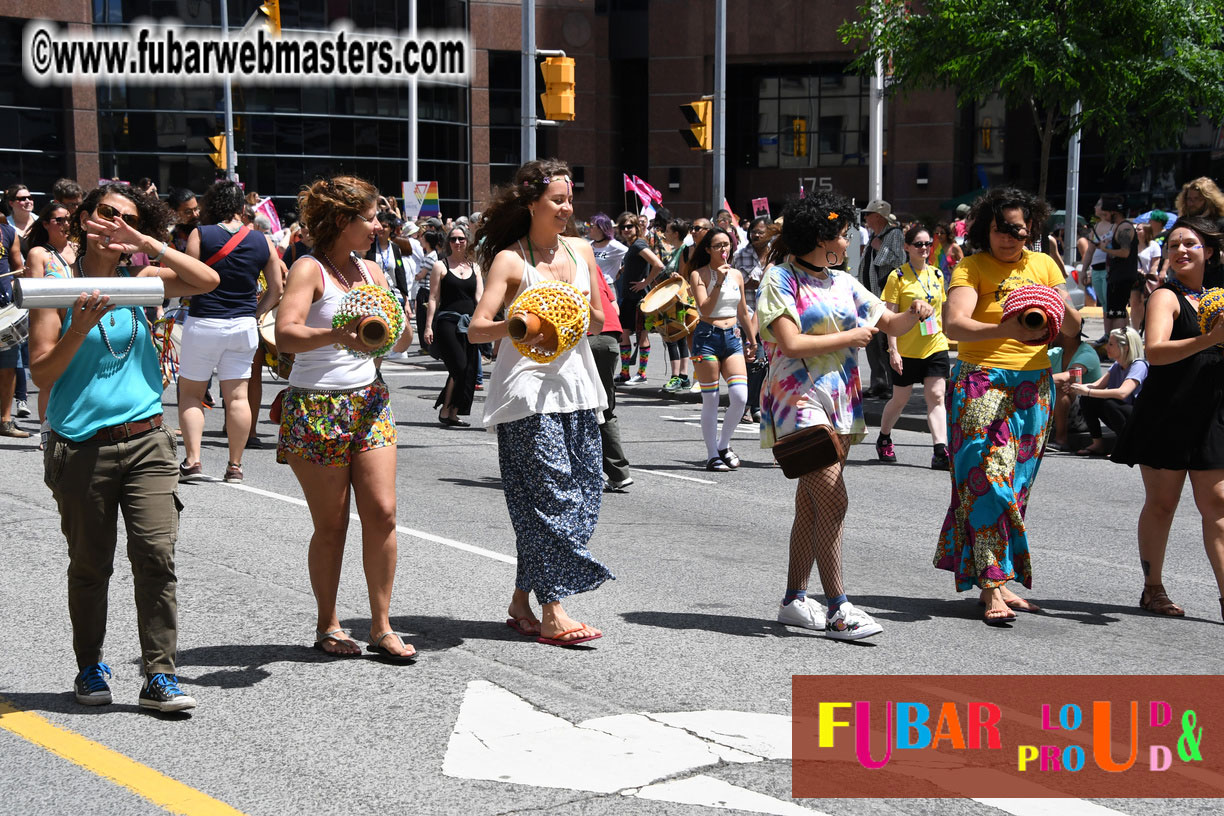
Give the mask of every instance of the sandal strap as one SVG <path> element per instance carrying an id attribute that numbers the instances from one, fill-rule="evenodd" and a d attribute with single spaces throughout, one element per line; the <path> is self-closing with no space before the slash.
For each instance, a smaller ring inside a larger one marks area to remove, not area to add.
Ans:
<path id="1" fill-rule="evenodd" d="M 352 639 L 350 638 L 339 638 L 335 636 L 338 634 L 347 634 L 346 630 L 342 628 L 339 628 L 325 632 L 316 629 L 316 641 L 331 640 L 338 642 Z"/>
<path id="2" fill-rule="evenodd" d="M 1182 609 L 1170 599 L 1162 584 L 1145 584 L 1141 598 L 1140 607 L 1146 610 L 1161 614 L 1181 613 Z"/>

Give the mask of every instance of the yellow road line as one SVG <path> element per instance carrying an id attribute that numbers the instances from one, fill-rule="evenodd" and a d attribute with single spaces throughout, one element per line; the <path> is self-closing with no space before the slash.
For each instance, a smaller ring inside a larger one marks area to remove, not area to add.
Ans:
<path id="1" fill-rule="evenodd" d="M 0 696 L 0 727 L 141 796 L 167 811 L 184 816 L 243 816 L 240 811 L 83 736 L 57 726 L 37 714 L 20 710 Z"/>

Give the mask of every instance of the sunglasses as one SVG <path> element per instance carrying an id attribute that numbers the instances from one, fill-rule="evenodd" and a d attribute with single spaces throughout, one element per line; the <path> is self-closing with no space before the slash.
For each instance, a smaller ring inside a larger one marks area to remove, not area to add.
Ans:
<path id="1" fill-rule="evenodd" d="M 121 213 L 112 206 L 104 203 L 99 203 L 96 209 L 96 213 L 103 218 L 109 220 L 121 219 L 134 229 L 138 229 L 140 224 L 140 216 L 135 214 Z"/>
<path id="2" fill-rule="evenodd" d="M 452 243 L 464 243 L 468 240 L 466 237 L 458 236 L 454 236 L 447 239 Z"/>
<path id="3" fill-rule="evenodd" d="M 69 216 L 63 216 L 47 219 L 51 223 L 53 223 L 61 227 L 63 227 L 69 224 L 70 220 Z"/>
<path id="4" fill-rule="evenodd" d="M 927 248 L 932 246 L 934 242 L 928 241 L 926 242 L 915 242 L 911 245 L 917 248 Z"/>
<path id="5" fill-rule="evenodd" d="M 26 201 L 31 201 L 32 197 L 28 195 L 22 196 L 20 195 L 10 200 L 22 202 Z"/>
<path id="6" fill-rule="evenodd" d="M 617 229 L 621 231 L 631 230 L 637 228 L 637 224 L 621 224 L 623 225 L 618 225 Z"/>

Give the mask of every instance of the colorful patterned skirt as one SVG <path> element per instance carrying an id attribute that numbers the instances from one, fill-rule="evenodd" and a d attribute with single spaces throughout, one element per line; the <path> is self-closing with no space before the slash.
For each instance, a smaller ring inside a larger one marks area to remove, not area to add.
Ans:
<path id="1" fill-rule="evenodd" d="M 1051 370 L 1020 371 L 983 367 L 959 361 L 955 365 L 946 398 L 952 478 L 951 500 L 934 558 L 934 567 L 954 572 L 957 591 L 994 588 L 1016 579 L 1031 589 L 1032 575 L 1024 516 L 1051 424 Z"/>
<path id="2" fill-rule="evenodd" d="M 539 603 L 547 604 L 581 592 L 592 590 L 615 576 L 589 552 L 587 546 L 597 524 L 603 490 L 602 445 L 596 413 L 590 409 L 562 414 L 535 414 L 522 419 L 497 425 L 499 461 L 503 488 L 512 525 L 516 534 L 517 558 L 516 589 L 535 593 Z"/>

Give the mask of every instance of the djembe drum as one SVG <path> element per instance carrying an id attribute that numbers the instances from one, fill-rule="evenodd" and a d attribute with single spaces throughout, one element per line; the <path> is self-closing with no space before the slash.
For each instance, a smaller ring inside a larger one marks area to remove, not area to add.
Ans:
<path id="1" fill-rule="evenodd" d="M 683 279 L 669 279 L 653 287 L 642 299 L 639 307 L 643 315 L 647 331 L 657 331 L 666 342 L 675 342 L 688 336 L 695 328 L 700 319 L 696 304 L 688 285 Z"/>
<path id="2" fill-rule="evenodd" d="M 356 333 L 365 350 L 359 350 L 336 344 L 337 348 L 344 349 L 354 356 L 362 358 L 380 357 L 388 353 L 401 336 L 406 320 L 403 310 L 394 296 L 388 289 L 372 284 L 359 284 L 344 295 L 333 317 L 333 328 L 339 328 L 357 319 Z"/>
<path id="3" fill-rule="evenodd" d="M 1214 328 L 1224 311 L 1224 288 L 1208 288 L 1199 301 L 1198 312 L 1198 320 L 1201 333 L 1206 335 Z M 1224 343 L 1216 344 L 1224 349 Z"/>
<path id="4" fill-rule="evenodd" d="M 508 330 L 512 343 L 519 353 L 537 363 L 549 363 L 576 346 L 584 338 L 589 326 L 590 306 L 586 296 L 571 284 L 563 281 L 547 280 L 530 286 L 515 298 L 508 310 Z M 523 341 L 544 333 L 545 341 L 542 346 L 531 346 Z"/>
<path id="5" fill-rule="evenodd" d="M 1026 285 L 1013 290 L 1004 301 L 1001 322 L 1018 316 L 1022 324 L 1033 329 L 1045 328 L 1045 333 L 1041 338 L 1027 342 L 1028 345 L 1047 345 L 1060 333 L 1066 306 L 1059 291 L 1050 286 L 1038 285 Z"/>

